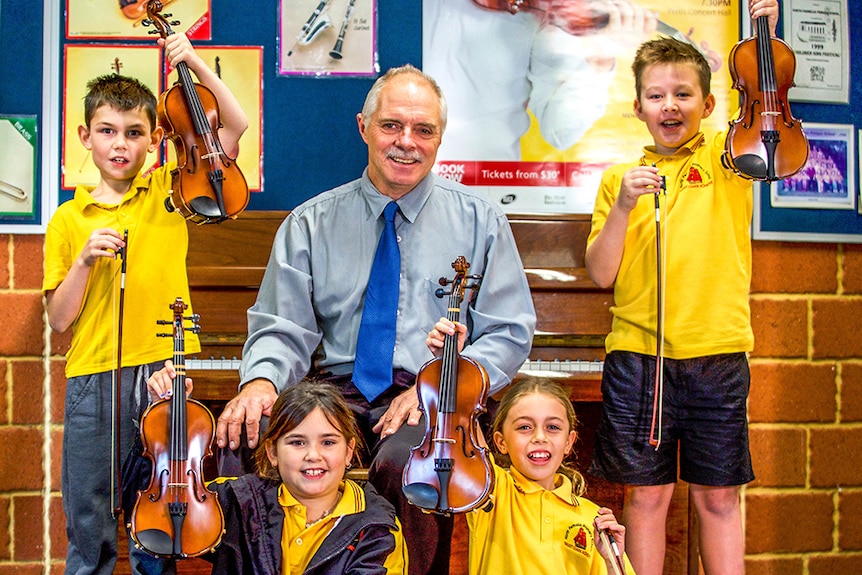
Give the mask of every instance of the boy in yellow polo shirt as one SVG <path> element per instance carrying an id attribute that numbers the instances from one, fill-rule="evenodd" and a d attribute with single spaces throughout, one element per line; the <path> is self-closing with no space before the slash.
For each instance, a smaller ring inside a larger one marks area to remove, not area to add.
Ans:
<path id="1" fill-rule="evenodd" d="M 145 176 L 140 174 L 148 153 L 158 149 L 164 133 L 156 124 L 156 97 L 138 80 L 113 74 L 91 80 L 85 100 L 85 123 L 78 131 L 81 142 L 90 152 L 101 176 L 96 187 L 77 186 L 74 198 L 60 206 L 49 222 L 46 234 L 43 288 L 50 326 L 60 333 L 72 328 L 72 343 L 67 355 L 62 472 L 62 490 L 68 540 L 66 573 L 111 573 L 117 558 L 117 519 L 111 514 L 116 502 L 111 500 L 112 414 L 113 370 L 117 367 L 118 319 L 121 267 L 126 264 L 125 282 L 120 401 L 120 454 L 132 468 L 141 455 L 132 453 L 138 419 L 147 405 L 147 378 L 173 356 L 173 341 L 156 335 L 163 330 L 155 321 L 171 318 L 170 306 L 178 296 L 190 301 L 185 259 L 188 245 L 187 224 L 179 214 L 166 211 L 165 201 L 171 188 L 171 163 Z M 158 40 L 173 67 L 182 60 L 217 97 L 223 125 L 218 134 L 225 152 L 233 158 L 248 121 L 235 98 L 212 70 L 198 57 L 184 33 Z M 133 573 L 155 574 L 175 571 L 172 562 L 156 559 L 129 546 Z M 185 340 L 186 352 L 200 351 L 198 338 L 192 333 Z M 153 397 L 170 395 L 170 387 L 156 383 L 149 391 Z M 139 486 L 131 480 L 126 486 L 132 495 Z M 123 235 L 128 230 L 128 249 Z"/>
<path id="2" fill-rule="evenodd" d="M 642 44 L 633 63 L 636 87 L 635 114 L 645 123 L 654 140 L 638 161 L 609 168 L 602 177 L 586 251 L 586 263 L 590 276 L 600 287 L 614 286 L 613 324 L 606 345 L 602 387 L 603 407 L 590 473 L 628 486 L 622 521 L 627 528 L 628 552 L 638 575 L 660 575 L 664 564 L 666 517 L 677 476 L 690 483 L 690 495 L 698 517 L 701 559 L 706 573 L 744 573 L 744 545 L 738 487 L 754 479 L 748 440 L 746 404 L 750 382 L 747 354 L 753 347 L 749 305 L 752 198 L 751 184 L 723 165 L 725 134 L 705 135 L 700 131 L 701 120 L 712 113 L 716 102 L 710 91 L 710 69 L 700 52 L 684 42 L 663 38 Z M 774 36 L 778 13 L 777 0 L 748 0 L 750 18 L 764 17 Z"/>

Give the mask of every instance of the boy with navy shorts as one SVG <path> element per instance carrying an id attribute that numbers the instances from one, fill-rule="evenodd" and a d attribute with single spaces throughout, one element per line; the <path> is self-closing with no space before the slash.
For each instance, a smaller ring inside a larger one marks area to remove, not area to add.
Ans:
<path id="1" fill-rule="evenodd" d="M 710 67 L 695 47 L 676 39 L 661 38 L 643 43 L 633 62 L 636 90 L 634 113 L 645 123 L 654 141 L 635 162 L 612 166 L 603 174 L 586 249 L 586 266 L 591 277 L 600 287 L 614 286 L 613 327 L 608 335 L 602 385 L 603 408 L 590 472 L 595 475 L 627 486 L 622 521 L 626 528 L 627 552 L 638 575 L 661 575 L 664 563 L 666 518 L 677 476 L 690 484 L 690 496 L 698 517 L 698 543 L 706 575 L 744 573 L 744 546 L 739 488 L 754 479 L 749 448 L 746 405 L 749 388 L 748 352 L 753 348 L 750 311 L 752 185 L 721 163 L 726 134 L 703 134 L 699 124 L 715 110 L 715 98 L 710 92 Z M 765 17 L 774 36 L 778 13 L 777 0 L 748 0 L 751 18 Z M 656 379 L 656 364 L 662 365 L 661 377 Z"/>

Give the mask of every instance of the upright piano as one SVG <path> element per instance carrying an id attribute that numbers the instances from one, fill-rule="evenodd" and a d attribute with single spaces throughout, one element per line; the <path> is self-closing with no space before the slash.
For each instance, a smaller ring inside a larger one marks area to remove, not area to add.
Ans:
<path id="1" fill-rule="evenodd" d="M 519 376 L 553 377 L 569 389 L 573 401 L 597 402 L 601 400 L 599 387 L 604 354 L 603 341 L 610 328 L 611 291 L 599 289 L 588 279 L 584 265 L 584 249 L 589 226 L 589 215 L 566 215 L 562 216 L 512 216 L 510 220 L 532 292 L 537 314 L 537 329 L 530 358 L 524 365 Z M 252 211 L 217 226 L 190 226 L 188 273 L 194 310 L 200 317 L 202 354 L 187 358 L 187 370 L 195 382 L 194 396 L 199 400 L 216 403 L 230 399 L 236 392 L 238 380 L 237 370 L 247 329 L 245 312 L 254 302 L 270 252 L 274 234 L 287 212 L 277 211 Z"/>

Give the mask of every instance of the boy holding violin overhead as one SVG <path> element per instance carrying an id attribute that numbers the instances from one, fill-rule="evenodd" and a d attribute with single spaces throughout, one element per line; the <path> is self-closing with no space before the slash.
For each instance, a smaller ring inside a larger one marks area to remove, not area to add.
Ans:
<path id="1" fill-rule="evenodd" d="M 593 474 L 628 486 L 622 521 L 626 528 L 628 554 L 638 575 L 661 574 L 664 562 L 666 516 L 677 478 L 678 454 L 680 479 L 690 483 L 690 495 L 698 516 L 700 554 L 706 574 L 744 573 L 744 544 L 738 487 L 754 479 L 748 440 L 746 405 L 749 388 L 747 354 L 753 347 L 749 305 L 751 266 L 750 224 L 752 213 L 752 186 L 722 163 L 726 134 L 706 136 L 700 130 L 701 120 L 714 112 L 715 98 L 710 92 L 710 71 L 705 58 L 688 44 L 664 37 L 641 45 L 633 63 L 636 88 L 634 112 L 645 123 L 655 142 L 635 162 L 610 167 L 602 177 L 586 251 L 586 266 L 591 277 L 600 287 L 614 286 L 613 326 L 606 340 L 607 355 L 603 375 L 603 408 L 591 470 Z M 769 32 L 774 36 L 778 13 L 777 0 L 749 0 L 750 18 L 767 18 Z"/>
<path id="2" fill-rule="evenodd" d="M 80 142 L 90 151 L 101 176 L 96 187 L 78 186 L 73 199 L 60 205 L 47 227 L 43 286 L 50 326 L 60 333 L 73 329 L 66 365 L 67 382 L 62 463 L 62 491 L 68 538 L 66 574 L 112 573 L 117 557 L 117 529 L 111 460 L 117 440 L 124 467 L 138 468 L 143 458 L 132 450 L 139 418 L 147 405 L 146 392 L 154 400 L 171 394 L 165 379 L 154 379 L 148 390 L 147 378 L 173 356 L 172 338 L 156 337 L 163 330 L 155 321 L 168 318 L 173 300 L 179 296 L 189 302 L 186 256 L 188 243 L 187 223 L 180 215 L 166 211 L 165 202 L 171 189 L 171 163 L 142 176 L 147 153 L 158 149 L 164 132 L 157 124 L 157 100 L 150 90 L 136 79 L 110 74 L 90 81 L 85 99 L 85 124 L 78 128 Z M 173 67 L 183 61 L 214 94 L 220 105 L 220 139 L 225 152 L 234 157 L 248 120 L 231 92 L 197 55 L 185 35 L 180 33 L 158 40 Z M 174 570 L 174 566 L 129 547 L 133 573 L 160 573 Z M 122 366 L 119 386 L 120 438 L 112 427 L 113 383 L 120 343 Z M 141 478 L 129 477 L 122 482 L 131 500 Z M 197 337 L 190 333 L 185 343 L 186 352 L 200 351 Z M 121 342 L 118 333 L 123 321 L 127 327 Z M 118 317 L 125 298 L 125 318 Z"/>

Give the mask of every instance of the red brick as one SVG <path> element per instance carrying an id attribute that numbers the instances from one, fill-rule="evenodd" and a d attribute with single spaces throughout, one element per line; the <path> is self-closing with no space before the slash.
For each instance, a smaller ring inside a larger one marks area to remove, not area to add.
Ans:
<path id="1" fill-rule="evenodd" d="M 807 451 L 805 430 L 801 428 L 791 429 L 782 428 L 778 429 L 759 426 L 753 426 L 750 430 L 750 445 L 756 480 L 749 485 L 753 487 L 804 487 L 806 478 Z"/>
<path id="2" fill-rule="evenodd" d="M 41 424 L 44 420 L 44 373 L 42 360 L 13 360 L 11 364 L 12 374 L 12 424 Z"/>
<path id="3" fill-rule="evenodd" d="M 51 558 L 63 560 L 66 557 L 68 542 L 65 529 L 65 516 L 62 504 L 62 497 L 58 496 L 52 496 L 49 507 L 50 532 L 51 550 Z"/>
<path id="4" fill-rule="evenodd" d="M 857 358 L 862 356 L 862 338 L 855 337 L 859 330 L 859 318 L 862 313 L 862 300 L 831 299 L 814 299 L 812 303 L 812 324 L 813 330 L 812 339 L 813 355 L 814 359 L 823 358 Z"/>
<path id="5" fill-rule="evenodd" d="M 0 342 L 0 355 L 11 356 L 40 356 L 43 352 L 43 332 L 44 328 L 42 299 L 39 293 L 11 292 L 0 294 Z"/>
<path id="6" fill-rule="evenodd" d="M 55 492 L 61 490 L 62 472 L 62 452 L 63 428 L 51 431 L 51 463 L 50 467 L 51 479 L 51 484 Z"/>
<path id="7" fill-rule="evenodd" d="M 30 289 L 41 290 L 43 274 L 43 255 L 44 235 L 22 235 L 13 236 L 14 251 L 13 256 L 13 273 L 15 289 Z"/>
<path id="8" fill-rule="evenodd" d="M 749 489 L 746 493 L 745 532 L 747 554 L 768 553 L 795 553 L 832 550 L 833 512 L 832 493 L 825 492 L 759 493 Z"/>
<path id="9" fill-rule="evenodd" d="M 839 493 L 839 548 L 842 550 L 853 550 L 857 551 L 862 550 L 862 529 L 860 529 L 860 517 L 862 517 L 862 491 L 858 490 L 844 490 Z"/>
<path id="10" fill-rule="evenodd" d="M 11 552 L 11 499 L 7 496 L 0 496 L 0 561 L 6 561 L 12 559 Z"/>
<path id="11" fill-rule="evenodd" d="M 837 425 L 821 428 L 816 426 L 810 430 L 810 464 L 809 479 L 811 487 L 853 486 L 862 486 L 862 428 L 852 428 Z"/>
<path id="12" fill-rule="evenodd" d="M 812 555 L 808 561 L 808 575 L 824 575 L 857 574 L 862 573 L 862 553 L 848 554 Z"/>
<path id="13" fill-rule="evenodd" d="M 752 293 L 837 293 L 837 244 L 824 244 L 801 242 L 758 242 L 753 242 L 752 257 Z"/>
<path id="14" fill-rule="evenodd" d="M 59 356 L 64 358 L 70 347 L 72 336 L 72 330 L 70 329 L 63 333 L 52 330 L 50 332 L 50 348 L 52 356 Z"/>
<path id="15" fill-rule="evenodd" d="M 751 322 L 755 341 L 752 357 L 808 357 L 808 307 L 806 302 L 802 300 L 781 300 L 753 297 L 750 302 L 751 310 Z"/>
<path id="16" fill-rule="evenodd" d="M 41 490 L 44 483 L 44 477 L 42 469 L 42 436 L 41 429 L 34 427 L 0 427 L 0 462 L 4 462 L 0 466 L 0 493 L 19 490 Z"/>
<path id="17" fill-rule="evenodd" d="M 0 360 L 0 425 L 4 425 L 9 423 L 8 418 L 8 387 L 6 374 L 8 369 L 8 362 L 4 360 Z"/>
<path id="18" fill-rule="evenodd" d="M 745 562 L 745 571 L 746 575 L 803 575 L 804 571 L 804 565 L 801 557 L 796 557 L 786 558 L 773 556 L 768 558 L 752 557 L 746 557 Z"/>
<path id="19" fill-rule="evenodd" d="M 37 495 L 27 496 L 15 496 L 13 510 L 14 532 L 14 561 L 33 561 L 42 559 L 44 550 L 43 531 L 43 504 L 42 497 Z"/>
<path id="20" fill-rule="evenodd" d="M 862 293 L 862 245 L 850 244 L 845 244 L 842 246 L 843 254 L 843 279 L 842 281 L 843 293 L 848 294 L 858 294 Z"/>
<path id="21" fill-rule="evenodd" d="M 751 363 L 751 385 L 749 399 L 749 419 L 753 423 L 790 422 L 834 422 L 836 409 L 836 389 L 834 364 L 813 365 L 802 363 L 758 362 Z"/>
<path id="22" fill-rule="evenodd" d="M 12 236 L 5 234 L 0 234 L 0 289 L 10 288 L 10 280 L 9 269 L 10 255 Z"/>
<path id="23" fill-rule="evenodd" d="M 841 370 L 841 397 L 840 422 L 857 422 L 862 421 L 862 365 L 847 363 L 843 363 Z"/>
<path id="24" fill-rule="evenodd" d="M 0 575 L 42 575 L 43 571 L 42 563 L 35 563 L 31 562 L 28 563 L 0 564 Z"/>
<path id="25" fill-rule="evenodd" d="M 50 360 L 50 367 L 51 416 L 50 421 L 55 424 L 62 424 L 64 420 L 65 396 L 66 388 L 65 365 L 65 360 Z"/>

